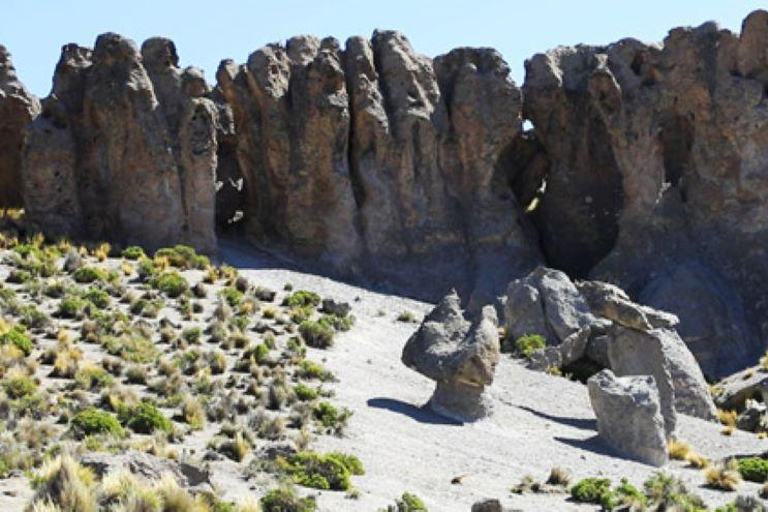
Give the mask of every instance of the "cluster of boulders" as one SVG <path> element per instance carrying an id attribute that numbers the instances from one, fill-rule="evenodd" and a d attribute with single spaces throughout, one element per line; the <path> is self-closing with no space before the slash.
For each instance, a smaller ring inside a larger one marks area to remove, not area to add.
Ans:
<path id="1" fill-rule="evenodd" d="M 761 364 L 738 372 L 720 381 L 713 387 L 714 399 L 717 406 L 728 414 L 735 414 L 735 425 L 738 429 L 754 432 L 768 432 L 768 380 L 768 366 Z"/>
<path id="2" fill-rule="evenodd" d="M 541 335 L 547 345 L 530 353 L 529 367 L 538 370 L 564 369 L 588 359 L 593 369 L 603 369 L 588 379 L 589 396 L 597 417 L 599 434 L 612 446 L 647 463 L 661 465 L 667 461 L 667 440 L 674 439 L 678 413 L 713 421 L 717 419 L 716 409 L 706 381 L 693 355 L 675 330 L 679 320 L 673 315 L 632 302 L 623 290 L 611 284 L 597 281 L 572 281 L 564 272 L 539 266 L 527 276 L 510 282 L 504 302 L 505 346 L 515 345 L 509 342 L 530 335 Z M 484 388 L 491 384 L 501 354 L 495 309 L 487 305 L 473 324 L 465 318 L 456 292 L 444 297 L 404 346 L 402 359 L 405 364 L 437 382 L 437 388 L 429 404 L 434 412 L 463 421 L 472 421 L 488 415 L 493 409 Z"/>
<path id="3" fill-rule="evenodd" d="M 768 135 L 768 63 L 764 50 L 768 35 L 768 11 L 756 11 L 746 18 L 740 36 L 711 24 L 672 30 L 662 46 L 626 39 L 607 46 L 561 47 L 528 60 L 522 89 L 509 80 L 509 67 L 495 50 L 460 48 L 432 60 L 416 53 L 401 33 L 377 30 L 370 39 L 351 37 L 347 42 L 303 36 L 255 50 L 244 64 L 223 60 L 212 89 L 195 68 L 181 69 L 173 42 L 155 37 L 139 47 L 115 33 L 100 35 L 93 50 L 73 44 L 64 46 L 50 95 L 40 104 L 17 80 L 5 49 L 0 52 L 0 207 L 24 204 L 29 218 L 50 233 L 111 239 L 150 246 L 187 242 L 201 250 L 215 250 L 217 226 L 236 220 L 248 238 L 323 265 L 326 271 L 372 279 L 433 301 L 455 286 L 475 308 L 503 292 L 503 285 L 545 263 L 579 277 L 615 282 L 636 300 L 679 316 L 678 330 L 709 377 L 720 379 L 759 357 L 768 334 L 768 301 L 763 300 L 768 244 L 768 175 L 764 148 Z"/>

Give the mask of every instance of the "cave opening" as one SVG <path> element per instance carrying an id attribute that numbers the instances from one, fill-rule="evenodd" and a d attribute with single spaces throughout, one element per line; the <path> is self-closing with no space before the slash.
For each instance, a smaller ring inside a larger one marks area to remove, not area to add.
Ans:
<path id="1" fill-rule="evenodd" d="M 661 121 L 659 137 L 661 143 L 664 169 L 664 182 L 680 190 L 681 198 L 685 203 L 685 187 L 684 178 L 688 171 L 690 164 L 691 151 L 694 143 L 695 131 L 693 120 L 689 116 L 675 115 Z"/>
<path id="2" fill-rule="evenodd" d="M 218 159 L 215 182 L 216 182 L 215 221 L 218 237 L 238 237 L 244 234 L 244 226 L 247 213 L 245 197 L 246 183 L 238 162 L 235 144 L 225 141 L 219 144 L 217 155 Z"/>

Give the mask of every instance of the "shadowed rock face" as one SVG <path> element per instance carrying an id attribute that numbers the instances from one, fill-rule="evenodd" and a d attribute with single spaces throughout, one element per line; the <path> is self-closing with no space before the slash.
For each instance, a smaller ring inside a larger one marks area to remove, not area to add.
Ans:
<path id="1" fill-rule="evenodd" d="M 768 13 L 758 10 L 746 19 L 740 36 L 709 23 L 697 28 L 673 29 L 662 45 L 647 45 L 629 39 L 604 47 L 561 48 L 535 56 L 527 62 L 524 114 L 535 125 L 535 134 L 550 162 L 546 191 L 536 217 L 547 262 L 576 274 L 615 282 L 645 304 L 673 312 L 681 318 L 679 330 L 710 375 L 721 376 L 755 358 L 768 334 L 764 283 L 768 274 L 765 256 L 768 247 L 768 168 L 764 148 L 768 146 L 768 64 L 765 50 L 768 39 Z"/>
<path id="2" fill-rule="evenodd" d="M 55 74 L 52 94 L 43 101 L 43 112 L 28 128 L 24 153 L 25 206 L 30 220 L 51 233 L 110 239 L 154 247 L 185 241 L 206 252 L 215 250 L 214 174 L 216 163 L 216 109 L 211 101 L 203 97 L 209 89 L 200 73 L 193 69 L 179 70 L 174 44 L 165 39 L 151 39 L 144 44 L 144 58 L 132 41 L 114 34 L 105 34 L 98 37 L 94 51 L 74 45 L 65 46 Z"/>
<path id="3" fill-rule="evenodd" d="M 19 81 L 12 63 L 10 54 L 4 46 L 0 45 L 0 207 L 19 207 L 23 206 L 21 171 L 21 149 L 23 142 L 23 127 L 38 115 L 40 108 L 40 104 L 36 97 L 29 93 L 23 84 Z"/>

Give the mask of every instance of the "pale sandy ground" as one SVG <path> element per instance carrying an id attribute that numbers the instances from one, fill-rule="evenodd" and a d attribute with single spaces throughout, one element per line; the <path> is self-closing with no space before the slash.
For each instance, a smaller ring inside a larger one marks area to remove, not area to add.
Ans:
<path id="1" fill-rule="evenodd" d="M 398 313 L 408 310 L 421 319 L 432 305 L 392 295 L 382 294 L 307 273 L 289 270 L 275 259 L 245 247 L 224 242 L 221 259 L 235 266 L 253 283 L 281 290 L 285 284 L 318 292 L 322 296 L 351 302 L 357 321 L 352 331 L 338 335 L 336 345 L 329 350 L 310 350 L 309 357 L 321 361 L 337 375 L 334 403 L 354 410 L 345 438 L 321 437 L 314 446 L 318 451 L 337 450 L 360 456 L 368 474 L 352 479 L 361 494 L 355 501 L 338 492 L 314 492 L 323 512 L 368 511 L 374 512 L 390 504 L 406 490 L 421 496 L 432 512 L 468 511 L 473 503 L 487 497 L 499 498 L 509 510 L 546 511 L 597 510 L 593 507 L 568 502 L 565 495 L 514 495 L 509 491 L 525 474 L 544 480 L 552 467 L 559 466 L 572 472 L 575 479 L 591 476 L 606 476 L 617 482 L 624 476 L 637 486 L 658 469 L 617 457 L 596 438 L 595 423 L 584 385 L 530 371 L 506 356 L 499 365 L 491 392 L 497 406 L 493 417 L 475 424 L 455 425 L 422 409 L 434 387 L 432 382 L 403 366 L 399 361 L 402 346 L 419 324 L 396 322 Z M 678 435 L 702 454 L 713 459 L 739 454 L 758 453 L 768 449 L 768 441 L 760 441 L 755 435 L 737 432 L 729 438 L 720 434 L 721 426 L 682 416 Z M 228 499 L 239 499 L 249 495 L 259 496 L 271 483 L 243 481 L 238 466 L 229 461 L 215 464 L 214 482 Z M 703 488 L 702 472 L 674 463 L 663 469 L 685 478 L 691 489 L 713 506 L 732 500 L 737 493 L 722 493 Z M 30 493 L 24 478 L 0 479 L 0 512 L 20 510 Z M 754 495 L 760 486 L 745 483 L 739 492 Z M 187 448 L 199 450 L 197 436 L 186 441 Z M 451 484 L 452 478 L 463 475 L 461 485 Z"/>
<path id="2" fill-rule="evenodd" d="M 353 480 L 362 495 L 357 501 L 345 498 L 343 493 L 323 492 L 319 498 L 322 511 L 374 511 L 389 504 L 405 490 L 418 494 L 433 512 L 468 511 L 474 502 L 487 497 L 499 498 L 507 508 L 528 511 L 567 510 L 596 510 L 592 507 L 567 502 L 565 496 L 515 495 L 509 491 L 527 473 L 544 481 L 552 467 L 559 466 L 572 472 L 575 478 L 606 476 L 618 481 L 623 477 L 638 486 L 658 469 L 615 456 L 596 436 L 595 421 L 584 385 L 528 370 L 506 356 L 499 365 L 491 392 L 497 404 L 494 417 L 471 425 L 454 425 L 420 408 L 430 397 L 434 384 L 400 363 L 401 348 L 418 325 L 396 322 L 397 313 L 408 309 L 421 318 L 432 305 L 391 295 L 380 294 L 310 274 L 272 268 L 255 268 L 270 263 L 231 245 L 225 247 L 223 257 L 240 268 L 252 282 L 280 289 L 288 281 L 296 287 L 313 290 L 324 296 L 352 302 L 357 323 L 351 331 L 338 336 L 336 345 L 328 351 L 312 351 L 310 356 L 321 361 L 338 376 L 336 403 L 354 410 L 346 438 L 326 437 L 318 440 L 317 449 L 340 450 L 359 455 L 368 473 Z M 729 437 L 721 435 L 721 426 L 682 416 L 679 421 L 679 436 L 705 456 L 715 459 L 737 454 L 760 453 L 768 448 L 768 442 L 741 431 Z M 690 488 L 714 507 L 734 499 L 737 493 L 723 493 L 703 488 L 703 473 L 674 462 L 663 469 L 685 478 Z M 754 495 L 760 487 L 755 484 L 744 484 L 739 492 Z M 465 475 L 460 486 L 451 484 L 453 477 Z"/>

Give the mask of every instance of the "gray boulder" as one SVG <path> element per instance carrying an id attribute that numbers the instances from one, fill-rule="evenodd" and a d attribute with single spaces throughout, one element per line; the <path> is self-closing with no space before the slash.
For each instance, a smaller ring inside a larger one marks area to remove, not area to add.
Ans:
<path id="1" fill-rule="evenodd" d="M 630 456 L 653 466 L 662 466 L 668 462 L 668 453 L 665 432 L 665 419 L 661 412 L 661 407 L 658 389 L 652 376 L 643 376 L 617 377 L 609 370 L 603 370 L 589 379 L 588 390 L 591 404 L 597 418 L 598 431 L 601 438 L 614 448 Z"/>
<path id="2" fill-rule="evenodd" d="M 132 451 L 119 454 L 112 454 L 97 452 L 87 452 L 80 455 L 79 460 L 82 465 L 91 469 L 97 476 L 102 477 L 123 470 L 152 481 L 161 479 L 165 474 L 170 474 L 176 479 L 180 486 L 187 488 L 196 488 L 202 490 L 212 490 L 211 474 L 206 467 L 187 461 L 177 461 L 152 455 L 147 453 Z"/>
<path id="3" fill-rule="evenodd" d="M 471 512 L 504 512 L 504 509 L 498 499 L 486 499 L 481 501 L 477 502 L 472 505 Z"/>
<path id="4" fill-rule="evenodd" d="M 714 400 L 718 407 L 728 410 L 742 410 L 745 406 L 747 400 L 758 398 L 762 401 L 768 403 L 768 373 L 759 367 L 752 367 L 732 375 L 724 379 L 717 384 L 718 392 L 715 397 Z"/>
<path id="5" fill-rule="evenodd" d="M 461 309 L 459 296 L 454 292 L 442 300 L 427 316 L 419 328 L 406 343 L 402 355 L 402 360 L 405 365 L 436 381 L 437 387 L 429 403 L 431 409 L 441 415 L 461 421 L 473 421 L 491 414 L 492 405 L 484 389 L 492 383 L 495 369 L 500 357 L 498 326 L 495 310 L 490 306 L 485 307 L 474 325 L 465 319 Z"/>
<path id="6" fill-rule="evenodd" d="M 736 425 L 738 429 L 754 432 L 760 429 L 761 425 L 761 421 L 765 414 L 768 408 L 764 403 L 751 399 L 747 399 L 744 409 L 738 416 Z"/>

